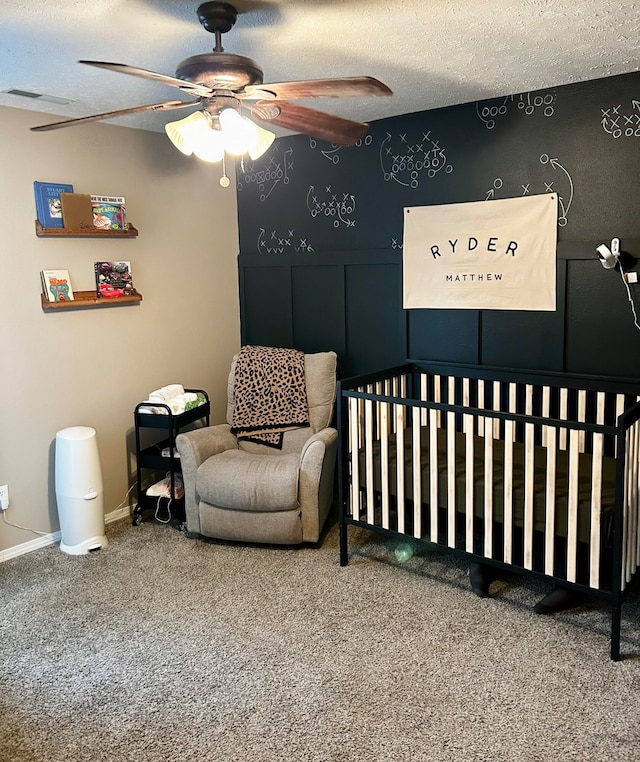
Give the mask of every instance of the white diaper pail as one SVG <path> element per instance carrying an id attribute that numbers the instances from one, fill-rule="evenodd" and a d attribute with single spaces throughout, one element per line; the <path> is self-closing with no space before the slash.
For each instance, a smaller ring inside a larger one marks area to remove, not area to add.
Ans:
<path id="1" fill-rule="evenodd" d="M 104 526 L 104 502 L 102 477 L 95 429 L 84 426 L 73 426 L 57 432 L 55 454 L 55 489 L 61 533 L 60 549 L 67 554 L 80 555 L 108 546 Z"/>

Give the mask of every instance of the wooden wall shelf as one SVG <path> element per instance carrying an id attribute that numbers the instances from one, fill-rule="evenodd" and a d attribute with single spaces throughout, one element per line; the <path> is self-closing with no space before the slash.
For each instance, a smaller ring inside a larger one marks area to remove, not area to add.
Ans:
<path id="1" fill-rule="evenodd" d="M 133 238 L 138 236 L 138 230 L 129 223 L 127 230 L 101 230 L 97 228 L 93 230 L 76 230 L 64 228 L 44 228 L 38 220 L 35 221 L 36 237 L 80 237 L 103 238 Z"/>
<path id="2" fill-rule="evenodd" d="M 135 304 L 142 301 L 142 295 L 137 292 L 133 294 L 125 296 L 110 298 L 98 298 L 95 290 L 88 291 L 74 291 L 74 300 L 62 302 L 51 302 L 41 293 L 42 310 L 46 312 L 90 308 L 101 308 Z"/>

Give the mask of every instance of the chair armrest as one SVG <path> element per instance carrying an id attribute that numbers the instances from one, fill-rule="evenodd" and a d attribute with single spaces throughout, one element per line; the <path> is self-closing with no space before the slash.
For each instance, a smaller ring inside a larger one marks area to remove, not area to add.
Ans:
<path id="1" fill-rule="evenodd" d="M 184 475 L 185 461 L 193 461 L 188 465 L 197 469 L 199 465 L 213 455 L 217 454 L 229 449 L 235 449 L 238 445 L 237 437 L 230 433 L 230 428 L 228 424 L 220 424 L 212 426 L 200 428 L 178 434 L 176 438 L 176 448 L 180 454 Z"/>
<path id="2" fill-rule="evenodd" d="M 201 428 L 178 434 L 176 438 L 176 448 L 179 454 L 185 493 L 185 509 L 187 529 L 189 532 L 200 533 L 200 525 L 198 505 L 199 498 L 196 492 L 196 473 L 199 466 L 211 456 L 232 449 L 236 449 L 238 445 L 236 437 L 230 433 L 230 428 L 228 424 L 220 424 L 212 426 Z"/>
<path id="3" fill-rule="evenodd" d="M 333 500 L 333 485 L 337 451 L 338 434 L 336 429 L 326 427 L 310 437 L 305 443 L 300 455 L 299 499 L 302 517 L 303 531 L 303 542 L 317 542 Z"/>

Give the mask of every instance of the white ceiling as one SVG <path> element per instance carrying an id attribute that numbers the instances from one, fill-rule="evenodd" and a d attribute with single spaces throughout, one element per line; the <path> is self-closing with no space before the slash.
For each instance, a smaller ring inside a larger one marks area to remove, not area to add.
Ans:
<path id="1" fill-rule="evenodd" d="M 394 97 L 314 100 L 303 105 L 364 121 L 636 71 L 640 66 L 640 1 L 594 0 L 336 0 L 230 0 L 241 12 L 234 28 L 222 38 L 225 51 L 254 58 L 263 69 L 265 82 L 363 75 L 377 76 L 394 91 Z M 140 105 L 190 97 L 164 84 L 77 64 L 80 58 L 129 64 L 173 76 L 178 63 L 188 56 L 212 51 L 216 38 L 202 27 L 196 15 L 198 0 L 2 0 L 0 11 L 0 91 L 14 88 L 73 100 L 65 106 L 0 92 L 0 104 L 34 111 L 33 126 L 58 120 L 49 116 L 77 117 Z M 158 131 L 185 111 L 130 115 L 114 123 Z"/>

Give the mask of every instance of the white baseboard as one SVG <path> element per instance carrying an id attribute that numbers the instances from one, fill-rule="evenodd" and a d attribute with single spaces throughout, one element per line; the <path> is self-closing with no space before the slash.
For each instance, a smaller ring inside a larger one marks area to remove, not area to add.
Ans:
<path id="1" fill-rule="evenodd" d="M 61 532 L 57 531 L 20 544 L 7 549 L 0 552 L 0 563 L 17 557 L 47 546 L 59 543 L 61 539 Z M 131 516 L 131 506 L 124 506 L 113 511 L 105 515 L 105 525 Z"/>

